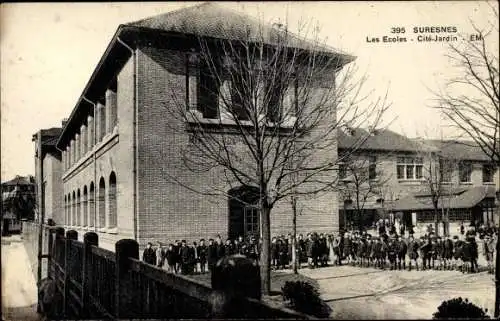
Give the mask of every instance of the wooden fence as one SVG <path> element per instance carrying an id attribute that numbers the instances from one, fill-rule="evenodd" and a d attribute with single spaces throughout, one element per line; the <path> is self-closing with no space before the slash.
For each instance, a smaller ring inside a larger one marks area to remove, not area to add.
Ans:
<path id="1" fill-rule="evenodd" d="M 211 299 L 214 292 L 210 287 L 180 275 L 173 274 L 139 260 L 139 245 L 135 240 L 127 239 L 117 241 L 115 253 L 98 247 L 98 235 L 93 232 L 84 233 L 83 242 L 78 241 L 78 233 L 73 230 L 66 231 L 61 227 L 43 227 L 47 231 L 48 267 L 48 278 L 54 280 L 61 299 L 56 308 L 57 314 L 61 319 L 75 319 L 162 318 L 176 318 L 205 319 L 213 317 Z M 309 317 L 284 308 L 277 308 L 255 299 L 245 298 L 238 308 L 238 316 L 245 318 L 269 318 L 308 319 Z"/>

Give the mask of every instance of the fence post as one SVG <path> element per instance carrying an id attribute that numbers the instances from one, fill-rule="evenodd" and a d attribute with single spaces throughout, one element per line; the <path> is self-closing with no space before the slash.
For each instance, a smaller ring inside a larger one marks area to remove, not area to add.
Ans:
<path id="1" fill-rule="evenodd" d="M 54 235 L 55 229 L 51 228 L 49 228 L 48 231 L 48 248 L 47 267 L 47 277 L 50 279 L 54 278 L 53 277 L 53 275 L 51 275 L 51 265 L 53 257 L 53 253 Z"/>
<path id="2" fill-rule="evenodd" d="M 115 245 L 116 264 L 115 298 L 115 318 L 130 318 L 134 317 L 130 308 L 131 299 L 133 299 L 133 294 L 135 290 L 130 288 L 130 281 L 127 276 L 130 266 L 130 258 L 139 259 L 139 246 L 136 240 L 130 239 L 121 239 Z"/>
<path id="3" fill-rule="evenodd" d="M 98 246 L 98 235 L 94 232 L 88 232 L 84 234 L 83 240 L 84 244 L 83 253 L 83 260 L 82 283 L 82 308 L 83 318 L 91 318 L 90 289 L 91 284 L 92 280 L 91 257 L 92 253 L 92 246 Z"/>
<path id="4" fill-rule="evenodd" d="M 64 279 L 63 284 L 64 288 L 63 299 L 63 315 L 65 318 L 69 317 L 69 307 L 68 307 L 70 299 L 69 292 L 70 286 L 71 262 L 70 252 L 71 250 L 71 244 L 72 240 L 78 240 L 78 235 L 77 231 L 73 230 L 66 231 L 66 238 L 64 244 L 65 244 L 64 255 Z"/>

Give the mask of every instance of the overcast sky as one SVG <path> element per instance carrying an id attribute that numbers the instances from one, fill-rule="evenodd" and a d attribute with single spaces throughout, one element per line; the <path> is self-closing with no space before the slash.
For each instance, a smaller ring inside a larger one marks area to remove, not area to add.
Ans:
<path id="1" fill-rule="evenodd" d="M 40 129 L 60 126 L 62 119 L 69 116 L 100 58 L 119 24 L 138 20 L 146 17 L 197 4 L 193 2 L 185 3 L 103 3 L 1 4 L 1 181 L 8 180 L 17 174 L 24 175 L 34 173 L 34 145 L 30 137 Z M 281 2 L 259 3 L 253 2 L 221 3 L 226 6 L 260 18 L 264 21 L 287 21 L 290 30 L 296 30 L 299 21 L 318 21 L 320 28 L 320 35 L 328 44 L 357 56 L 356 62 L 360 70 L 370 76 L 366 86 L 383 95 L 388 87 L 392 107 L 385 117 L 385 121 L 392 120 L 389 129 L 412 136 L 425 134 L 436 137 L 440 135 L 439 126 L 443 124 L 439 113 L 430 107 L 432 96 L 428 88 L 433 88 L 451 73 L 450 63 L 445 56 L 447 43 L 418 42 L 412 28 L 429 26 L 444 27 L 455 27 L 460 34 L 468 35 L 472 33 L 471 20 L 481 27 L 494 20 L 487 2 L 467 1 L 458 1 L 430 2 L 314 2 L 292 3 Z M 382 36 L 391 36 L 391 27 L 404 27 L 407 42 L 395 43 L 382 43 Z M 380 43 L 367 42 L 367 37 L 379 37 Z M 492 40 L 498 43 L 495 35 Z"/>

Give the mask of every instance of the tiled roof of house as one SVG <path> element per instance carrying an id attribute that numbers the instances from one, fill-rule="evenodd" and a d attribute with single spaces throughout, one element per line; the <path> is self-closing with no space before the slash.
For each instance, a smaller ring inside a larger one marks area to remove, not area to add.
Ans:
<path id="1" fill-rule="evenodd" d="M 360 128 L 348 130 L 338 130 L 338 143 L 339 149 L 344 149 L 353 148 L 353 146 L 359 146 L 359 149 L 373 150 L 378 151 L 405 151 L 412 152 L 421 150 L 421 146 L 413 140 L 407 137 L 386 129 L 378 130 L 373 134 L 369 134 L 367 130 Z"/>
<path id="2" fill-rule="evenodd" d="M 448 158 L 452 158 L 464 160 L 468 160 L 489 161 L 490 159 L 478 145 L 472 141 L 442 140 L 429 140 L 429 143 L 433 144 L 442 156 Z"/>
<path id="3" fill-rule="evenodd" d="M 475 206 L 485 198 L 495 198 L 495 187 L 491 186 L 475 186 L 477 187 L 465 188 L 460 188 L 456 189 L 444 196 L 440 197 L 438 204 L 439 209 L 444 208 L 467 209 Z M 392 211 L 407 211 L 432 210 L 433 208 L 432 199 L 430 195 L 425 195 L 426 193 L 419 193 L 421 194 L 410 195 L 395 202 Z"/>
<path id="4" fill-rule="evenodd" d="M 199 36 L 235 40 L 240 40 L 263 41 L 269 44 L 277 44 L 277 40 L 284 32 L 268 24 L 262 23 L 255 19 L 249 16 L 227 8 L 215 3 L 207 2 L 202 4 L 169 12 L 137 21 L 125 24 L 125 26 L 154 29 L 170 32 L 175 32 Z M 319 50 L 340 55 L 343 59 L 345 63 L 354 60 L 354 57 L 338 50 L 323 44 L 319 44 L 312 41 L 300 38 L 292 33 L 288 32 L 290 46 L 302 49 L 310 49 L 315 48 Z"/>
<path id="5" fill-rule="evenodd" d="M 27 177 L 17 175 L 14 179 L 7 181 L 2 183 L 2 185 L 30 185 L 35 184 L 31 181 L 29 176 Z"/>
<path id="6" fill-rule="evenodd" d="M 382 130 L 378 130 L 375 134 L 370 135 L 367 130 L 360 128 L 348 130 L 343 129 L 338 131 L 338 143 L 339 149 L 346 149 L 355 147 L 359 150 L 388 151 L 417 152 L 434 152 L 446 158 L 465 160 L 486 161 L 491 160 L 482 150 L 478 145 L 471 141 L 445 140 L 433 140 L 413 139 L 386 129 Z"/>
<path id="7" fill-rule="evenodd" d="M 271 45 L 275 43 L 278 35 L 284 31 L 262 23 L 244 14 L 225 8 L 218 4 L 206 2 L 200 5 L 190 7 L 147 18 L 141 20 L 120 25 L 92 74 L 70 115 L 57 144 L 57 148 L 63 148 L 69 141 L 70 133 L 78 130 L 80 120 L 87 116 L 91 109 L 90 101 L 95 102 L 103 95 L 102 90 L 111 80 L 116 70 L 121 68 L 126 62 L 130 54 L 128 46 L 134 46 L 134 39 L 143 32 L 157 39 L 155 32 L 182 36 L 187 35 L 200 36 L 225 39 L 249 39 L 246 32 L 250 30 L 250 36 L 257 37 L 262 29 L 265 42 Z M 352 61 L 356 58 L 326 45 L 317 45 L 309 40 L 301 39 L 288 31 L 289 40 L 289 46 L 304 49 L 314 49 L 337 57 L 339 61 L 338 68 Z"/>

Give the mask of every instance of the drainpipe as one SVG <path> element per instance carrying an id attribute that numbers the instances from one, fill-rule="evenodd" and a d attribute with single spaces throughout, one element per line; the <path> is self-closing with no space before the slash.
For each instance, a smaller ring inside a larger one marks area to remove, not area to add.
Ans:
<path id="1" fill-rule="evenodd" d="M 138 111 L 138 105 L 137 101 L 138 93 L 137 79 L 138 69 L 138 64 L 136 51 L 133 49 L 117 36 L 117 41 L 127 49 L 130 51 L 133 61 L 134 66 L 133 77 L 133 88 L 134 86 L 133 97 L 134 110 L 133 117 L 133 236 L 134 240 L 138 241 L 138 215 L 137 196 L 138 186 L 137 173 L 138 155 L 137 151 L 138 141 L 137 127 Z"/>
<path id="2" fill-rule="evenodd" d="M 93 102 L 88 99 L 84 96 L 82 96 L 83 99 L 93 106 L 93 137 L 92 148 L 94 171 L 94 225 L 94 232 L 97 232 L 97 197 L 97 191 L 98 185 L 96 180 L 97 175 L 96 160 L 96 150 L 95 148 L 97 143 L 96 126 L 97 118 L 96 103 Z"/>
<path id="3" fill-rule="evenodd" d="M 42 137 L 42 130 L 38 131 L 37 144 L 38 153 L 37 158 L 37 166 L 39 166 L 39 183 L 37 188 L 39 188 L 38 195 L 40 195 L 39 202 L 39 222 L 38 245 L 38 255 L 37 278 L 37 283 L 38 285 L 42 278 L 42 266 L 43 244 L 43 226 L 45 218 L 44 201 L 44 193 L 43 162 Z M 39 309 L 40 307 L 36 307 Z"/>

